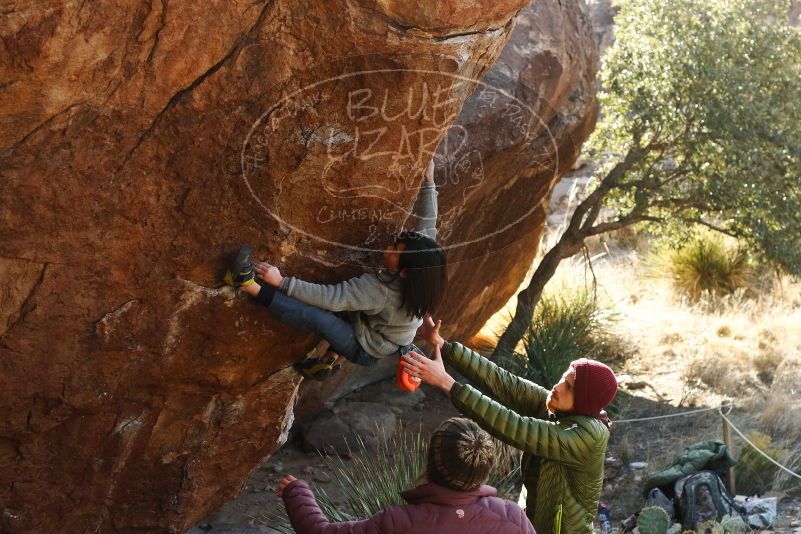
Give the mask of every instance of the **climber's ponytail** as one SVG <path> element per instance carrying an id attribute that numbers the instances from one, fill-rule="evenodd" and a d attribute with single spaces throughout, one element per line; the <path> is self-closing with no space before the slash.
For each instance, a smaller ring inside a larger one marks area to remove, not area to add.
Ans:
<path id="1" fill-rule="evenodd" d="M 395 242 L 404 244 L 405 248 L 400 252 L 399 265 L 399 271 L 406 271 L 403 279 L 402 300 L 402 305 L 410 317 L 421 318 L 428 314 L 434 315 L 444 296 L 448 280 L 447 276 L 446 259 L 444 251 L 437 241 L 418 232 L 410 231 L 403 231 L 396 237 Z"/>

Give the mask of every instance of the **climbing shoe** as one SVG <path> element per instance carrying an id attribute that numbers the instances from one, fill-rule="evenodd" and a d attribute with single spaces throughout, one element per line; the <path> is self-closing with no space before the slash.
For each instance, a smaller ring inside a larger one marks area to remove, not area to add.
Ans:
<path id="1" fill-rule="evenodd" d="M 224 277 L 224 284 L 235 287 L 239 287 L 255 283 L 255 274 L 253 266 L 251 247 L 246 244 L 241 246 L 234 260 L 230 266 Z"/>
<path id="2" fill-rule="evenodd" d="M 399 388 L 404 391 L 412 392 L 418 389 L 422 382 L 420 378 L 414 377 L 408 373 L 403 365 L 403 361 L 402 356 L 407 355 L 411 352 L 414 352 L 424 357 L 429 357 L 421 349 L 413 344 L 402 346 L 399 350 L 399 356 L 397 375 L 397 383 Z"/>
<path id="3" fill-rule="evenodd" d="M 308 358 L 293 365 L 294 369 L 305 378 L 320 381 L 324 380 L 328 378 L 339 370 L 342 366 L 335 360 L 340 356 L 332 350 L 328 350 L 324 356 Z"/>

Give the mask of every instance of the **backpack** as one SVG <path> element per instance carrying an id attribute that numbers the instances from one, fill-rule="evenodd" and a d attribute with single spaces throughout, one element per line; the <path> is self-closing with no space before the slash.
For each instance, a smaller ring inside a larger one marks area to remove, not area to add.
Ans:
<path id="1" fill-rule="evenodd" d="M 673 500 L 669 498 L 658 488 L 652 488 L 649 492 L 646 498 L 646 503 L 645 507 L 659 507 L 663 509 L 671 522 L 675 521 L 676 514 Z"/>
<path id="2" fill-rule="evenodd" d="M 695 530 L 700 524 L 710 520 L 720 521 L 724 515 L 738 516 L 745 521 L 744 510 L 736 504 L 727 492 L 721 479 L 713 471 L 701 471 L 701 472 L 683 477 L 676 482 L 674 488 L 674 499 L 676 511 L 676 519 L 682 523 L 683 527 Z"/>

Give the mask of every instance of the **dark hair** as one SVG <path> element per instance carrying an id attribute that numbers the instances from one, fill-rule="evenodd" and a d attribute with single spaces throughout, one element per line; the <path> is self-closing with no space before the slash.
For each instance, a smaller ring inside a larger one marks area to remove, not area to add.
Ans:
<path id="1" fill-rule="evenodd" d="M 435 239 L 415 231 L 402 231 L 395 239 L 395 243 L 404 243 L 405 249 L 400 252 L 399 265 L 399 271 L 405 270 L 405 277 L 402 284 L 402 306 L 411 317 L 422 318 L 426 313 L 433 314 L 437 309 L 443 298 L 448 281 L 447 277 L 446 260 L 445 252 Z"/>

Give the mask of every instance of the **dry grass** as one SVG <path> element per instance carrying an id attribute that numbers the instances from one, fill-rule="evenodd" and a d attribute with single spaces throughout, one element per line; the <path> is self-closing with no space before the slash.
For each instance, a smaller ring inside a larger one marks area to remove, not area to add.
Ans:
<path id="1" fill-rule="evenodd" d="M 779 372 L 791 361 L 801 360 L 801 285 L 785 279 L 770 292 L 750 299 L 741 292 L 720 298 L 708 297 L 695 303 L 676 294 L 668 281 L 650 277 L 639 253 L 608 246 L 593 262 L 598 294 L 619 315 L 615 332 L 622 350 L 629 350 L 631 354 L 625 367 L 618 370 L 628 375 L 647 378 L 665 396 L 678 401 L 686 385 L 701 380 L 706 394 L 717 398 L 696 399 L 716 401 L 723 397 L 741 398 L 773 386 L 785 389 L 792 386 L 791 371 Z M 580 286 L 592 281 L 592 273 L 585 268 L 583 257 L 578 256 L 563 263 L 549 287 Z M 516 304 L 513 298 L 508 305 L 489 320 L 478 336 L 488 346 L 494 335 L 502 331 Z"/>
<path id="2" fill-rule="evenodd" d="M 700 381 L 707 395 L 740 399 L 761 392 L 766 393 L 770 386 L 787 389 L 793 382 L 787 380 L 789 372 L 781 372 L 785 362 L 801 360 L 801 306 L 787 295 L 801 294 L 801 287 L 784 280 L 784 289 L 751 298 L 740 292 L 721 298 L 706 297 L 698 302 L 678 298 L 668 282 L 647 277 L 637 254 L 619 251 L 618 256 L 604 257 L 595 267 L 599 288 L 607 297 L 620 317 L 618 335 L 635 349 L 635 357 L 629 359 L 627 371 L 633 374 L 647 374 L 668 397 L 677 398 L 677 388 Z M 698 398 L 703 401 L 720 400 L 716 398 Z"/>

